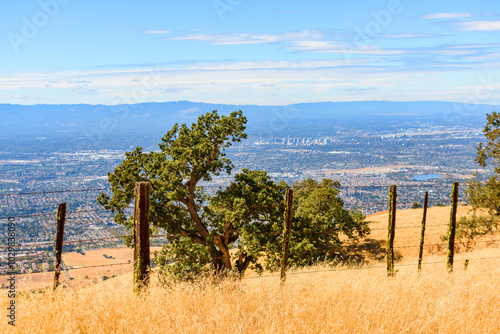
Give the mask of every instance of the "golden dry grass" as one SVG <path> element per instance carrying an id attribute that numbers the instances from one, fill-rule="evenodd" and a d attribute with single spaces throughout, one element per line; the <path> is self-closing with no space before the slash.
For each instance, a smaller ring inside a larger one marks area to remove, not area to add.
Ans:
<path id="1" fill-rule="evenodd" d="M 74 267 L 83 266 L 90 266 L 112 264 L 122 263 L 133 260 L 133 249 L 126 247 L 119 247 L 117 248 L 105 248 L 85 251 L 85 255 L 75 252 L 63 253 L 63 259 L 64 263 L 68 266 Z M 161 247 L 151 247 L 151 253 L 157 250 L 161 250 Z M 104 255 L 110 256 L 114 258 L 105 258 Z"/>
<path id="2" fill-rule="evenodd" d="M 177 284 L 167 289 L 159 286 L 154 278 L 149 294 L 137 297 L 132 290 L 132 274 L 129 268 L 126 274 L 91 285 L 75 286 L 44 294 L 23 294 L 18 297 L 17 328 L 8 327 L 6 317 L 0 324 L 0 333 L 500 333 L 500 249 L 483 245 L 472 253 L 460 252 L 455 256 L 455 270 L 453 274 L 447 274 L 444 254 L 426 251 L 421 276 L 417 275 L 415 254 L 402 246 L 419 243 L 420 228 L 407 228 L 420 224 L 422 210 L 412 210 L 398 210 L 397 226 L 402 228 L 396 232 L 395 249 L 404 254 L 403 260 L 396 264 L 397 274 L 395 278 L 386 278 L 384 263 L 375 263 L 371 266 L 360 269 L 338 268 L 332 271 L 330 267 L 316 266 L 308 269 L 289 272 L 285 286 L 280 288 L 277 274 L 257 278 L 253 275 L 239 282 L 228 280 L 216 286 L 208 282 L 193 284 Z M 429 210 L 428 225 L 442 225 L 427 229 L 426 244 L 441 243 L 440 236 L 445 233 L 450 207 L 436 207 Z M 387 211 L 369 216 L 373 230 L 370 239 L 386 240 Z M 0 304 L 5 311 L 9 301 L 4 294 Z M 467 271 L 462 270 L 465 258 L 471 260 Z M 467 214 L 467 207 L 460 207 L 458 216 Z M 115 255 L 129 257 L 122 249 Z M 92 253 L 96 261 L 103 255 Z M 112 256 L 111 250 L 100 251 Z M 69 257 L 68 262 L 78 260 Z"/>
<path id="3" fill-rule="evenodd" d="M 420 240 L 421 229 L 420 229 L 423 212 L 423 208 L 415 209 L 397 210 L 396 217 L 396 228 L 394 244 L 395 250 L 405 258 L 418 256 L 418 247 Z M 446 251 L 446 242 L 441 241 L 441 236 L 447 235 L 448 226 L 450 218 L 450 205 L 443 207 L 434 207 L 428 208 L 426 222 L 424 256 L 430 254 L 444 254 Z M 372 231 L 369 238 L 380 240 L 385 245 L 387 239 L 388 211 L 384 211 L 369 215 L 366 218 Z M 490 245 L 492 240 L 498 240 L 499 236 L 490 236 L 478 238 L 474 248 L 478 249 L 486 247 Z M 461 218 L 470 214 L 471 206 L 458 206 L 457 215 L 457 221 Z M 463 250 L 458 240 L 456 244 L 459 252 Z"/>
<path id="4" fill-rule="evenodd" d="M 415 271 L 415 266 L 396 266 L 399 271 L 395 278 L 387 278 L 383 266 L 361 269 L 329 271 L 327 267 L 316 266 L 307 270 L 290 272 L 283 288 L 279 288 L 279 277 L 275 276 L 244 280 L 240 282 L 227 281 L 215 286 L 208 283 L 194 284 L 178 284 L 166 290 L 154 283 L 148 295 L 138 297 L 132 291 L 130 274 L 87 287 L 60 290 L 54 294 L 23 295 L 18 298 L 18 326 L 14 329 L 7 325 L 6 318 L 0 324 L 0 332 L 5 333 L 497 333 L 500 320 L 500 249 L 483 249 L 478 251 L 457 256 L 455 272 L 447 275 L 445 263 L 425 264 L 420 278 Z M 465 257 L 470 258 L 469 268 L 465 272 L 460 265 Z M 431 256 L 426 262 L 444 262 L 443 256 Z M 8 300 L 3 296 L 1 304 L 5 311 Z"/>
<path id="5" fill-rule="evenodd" d="M 90 268 L 73 269 L 69 271 L 71 278 L 76 282 L 86 281 L 95 282 L 104 276 L 110 277 L 114 275 L 119 275 L 124 273 L 130 271 L 131 264 L 115 265 L 129 261 L 133 262 L 133 249 L 129 248 L 121 247 L 119 248 L 108 248 L 85 251 L 85 255 L 74 252 L 63 253 L 63 260 L 65 265 L 76 268 L 81 267 L 91 267 Z M 36 273 L 20 275 L 17 276 L 17 284 L 19 290 L 24 290 L 44 288 L 53 284 L 54 272 L 46 272 L 44 273 Z M 61 273 L 60 282 L 67 282 L 67 277 Z M 0 277 L 0 284 L 7 284 L 6 277 Z M 161 250 L 161 247 L 151 247 L 151 253 L 157 250 Z M 106 259 L 103 254 L 114 257 L 112 259 Z M 93 266 L 103 266 L 101 267 L 92 267 Z M 107 263 L 111 266 L 106 266 Z"/>

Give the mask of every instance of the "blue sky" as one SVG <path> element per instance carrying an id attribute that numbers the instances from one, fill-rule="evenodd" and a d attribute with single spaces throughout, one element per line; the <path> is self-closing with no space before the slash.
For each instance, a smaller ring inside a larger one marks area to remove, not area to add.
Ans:
<path id="1" fill-rule="evenodd" d="M 500 7 L 497 1 L 456 1 L 396 0 L 385 1 L 203 0 L 196 1 L 76 0 L 24 0 L 0 2 L 0 103 L 25 104 L 79 103 L 112 104 L 187 100 L 199 102 L 270 105 L 284 105 L 302 102 L 378 100 L 409 101 L 439 100 L 466 103 L 500 104 Z"/>

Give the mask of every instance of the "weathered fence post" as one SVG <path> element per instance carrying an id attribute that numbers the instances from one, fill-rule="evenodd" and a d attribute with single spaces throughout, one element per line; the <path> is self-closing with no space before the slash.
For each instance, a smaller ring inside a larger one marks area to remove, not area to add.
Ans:
<path id="1" fill-rule="evenodd" d="M 448 272 L 452 272 L 453 270 L 454 250 L 455 240 L 456 220 L 458 200 L 458 189 L 459 185 L 458 181 L 453 183 L 453 188 L 451 196 L 452 203 L 451 207 L 449 227 L 448 232 L 448 243 L 447 264 Z"/>
<path id="2" fill-rule="evenodd" d="M 55 270 L 53 286 L 53 290 L 54 292 L 59 284 L 59 278 L 61 271 L 62 253 L 63 249 L 64 229 L 65 222 L 66 216 L 66 203 L 62 203 L 58 205 L 57 216 L 57 227 L 55 245 L 55 250 L 56 254 L 55 258 Z"/>
<path id="3" fill-rule="evenodd" d="M 150 256 L 149 233 L 149 182 L 137 182 L 135 192 L 134 230 L 134 291 L 139 292 L 145 287 L 149 285 Z"/>
<path id="4" fill-rule="evenodd" d="M 283 250 L 281 270 L 281 285 L 285 284 L 286 276 L 286 271 L 288 262 L 289 252 L 289 241 L 291 229 L 292 208 L 293 204 L 293 189 L 288 187 L 286 194 L 286 205 L 285 220 L 283 236 Z"/>
<path id="5" fill-rule="evenodd" d="M 395 276 L 394 265 L 394 252 L 393 245 L 395 234 L 396 214 L 397 186 L 393 184 L 390 188 L 389 197 L 389 210 L 388 233 L 387 244 L 386 248 L 387 256 L 387 276 L 391 277 Z"/>
<path id="6" fill-rule="evenodd" d="M 421 268 L 423 255 L 424 243 L 425 230 L 426 222 L 426 218 L 428 203 L 428 191 L 426 191 L 424 199 L 423 215 L 422 220 L 421 231 L 421 235 L 419 249 L 418 266 L 417 270 L 420 274 Z"/>

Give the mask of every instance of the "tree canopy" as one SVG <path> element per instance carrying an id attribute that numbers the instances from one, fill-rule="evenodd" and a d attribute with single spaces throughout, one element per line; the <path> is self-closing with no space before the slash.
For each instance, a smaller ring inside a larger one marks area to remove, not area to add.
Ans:
<path id="1" fill-rule="evenodd" d="M 480 142 L 476 148 L 477 154 L 475 161 L 483 168 L 492 167 L 493 175 L 485 182 L 481 182 L 480 175 L 476 172 L 473 179 L 468 184 L 468 188 L 466 194 L 472 206 L 473 211 L 471 216 L 462 218 L 458 223 L 457 236 L 462 239 L 470 241 L 477 237 L 496 232 L 499 228 L 500 204 L 500 114 L 494 111 L 490 114 L 487 114 L 487 122 L 483 130 L 486 142 Z M 477 214 L 478 209 L 487 209 L 488 216 Z"/>
<path id="2" fill-rule="evenodd" d="M 230 174 L 234 167 L 224 151 L 234 143 L 246 138 L 245 129 L 246 120 L 241 111 L 233 112 L 228 116 L 219 116 L 216 110 L 201 116 L 189 127 L 185 124 L 174 126 L 161 140 L 158 151 L 145 152 L 139 147 L 131 152 L 127 152 L 124 160 L 108 177 L 112 190 L 112 196 L 103 193 L 97 198 L 100 204 L 115 213 L 114 220 L 130 229 L 133 225 L 133 215 L 127 216 L 126 211 L 134 199 L 135 182 L 148 180 L 151 184 L 149 220 L 152 232 L 161 229 L 166 232 L 168 241 L 155 260 L 163 271 L 181 278 L 193 277 L 208 270 L 223 271 L 234 271 L 241 274 L 250 266 L 258 271 L 276 268 L 280 260 L 287 184 L 282 181 L 275 183 L 266 172 L 243 169 L 226 188 L 213 189 L 198 183 L 208 182 L 222 173 Z M 294 212 L 292 221 L 291 250 L 291 264 L 309 264 L 319 257 L 332 258 L 342 253 L 340 233 L 348 238 L 356 239 L 367 234 L 369 230 L 361 212 L 345 209 L 339 195 L 340 183 L 330 180 L 316 181 L 309 179 L 294 184 Z"/>

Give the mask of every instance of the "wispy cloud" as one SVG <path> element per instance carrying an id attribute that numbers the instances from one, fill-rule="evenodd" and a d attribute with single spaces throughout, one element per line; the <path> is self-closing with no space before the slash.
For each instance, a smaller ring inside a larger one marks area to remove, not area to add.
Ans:
<path id="1" fill-rule="evenodd" d="M 251 44 L 282 43 L 285 45 L 284 49 L 307 53 L 332 53 L 343 54 L 347 53 L 352 54 L 377 55 L 394 55 L 403 53 L 405 51 L 389 49 L 385 49 L 373 46 L 360 46 L 348 45 L 338 40 L 328 40 L 323 31 L 313 30 L 304 30 L 296 32 L 288 32 L 276 34 L 257 34 L 249 33 L 227 34 L 192 34 L 180 36 L 165 37 L 164 40 L 178 40 L 202 42 L 210 43 L 216 45 L 238 45 Z M 406 38 L 427 37 L 434 36 L 430 34 L 401 34 L 399 35 L 389 35 L 384 38 Z"/>
<path id="2" fill-rule="evenodd" d="M 500 20 L 492 20 L 490 21 L 475 21 L 461 22 L 460 25 L 462 26 L 462 30 L 465 31 L 500 31 Z"/>
<path id="3" fill-rule="evenodd" d="M 420 16 L 421 19 L 455 19 L 469 17 L 472 15 L 468 13 L 448 12 L 450 13 L 436 13 Z"/>
<path id="4" fill-rule="evenodd" d="M 318 53 L 326 53 L 349 54 L 378 55 L 397 55 L 407 53 L 403 50 L 393 49 L 385 49 L 377 47 L 371 46 L 365 46 L 357 47 L 331 41 L 298 41 L 286 48 L 289 49 L 303 52 Z"/>
<path id="5" fill-rule="evenodd" d="M 168 86 L 163 88 L 163 93 L 166 94 L 177 94 L 181 92 L 183 92 L 187 90 L 191 90 L 191 88 L 186 87 L 182 87 L 174 85 L 168 85 Z"/>
<path id="6" fill-rule="evenodd" d="M 432 38 L 437 37 L 440 35 L 425 33 L 401 33 L 397 34 L 383 34 L 376 38 L 389 39 L 399 39 L 418 38 Z"/>
<path id="7" fill-rule="evenodd" d="M 257 34 L 247 33 L 225 34 L 192 34 L 181 36 L 166 37 L 165 40 L 175 40 L 194 41 L 211 43 L 215 45 L 231 45 L 256 44 L 297 41 L 306 40 L 318 40 L 323 38 L 323 33 L 319 31 L 309 30 L 304 30 L 297 32 L 289 32 L 278 34 Z"/>
<path id="8" fill-rule="evenodd" d="M 160 30 L 146 30 L 141 33 L 148 34 L 168 34 L 172 31 L 167 30 L 163 30 L 159 29 Z"/>
<path id="9" fill-rule="evenodd" d="M 328 31 L 310 30 L 303 30 L 301 31 L 280 33 L 276 34 L 259 34 L 247 33 L 225 34 L 191 34 L 178 36 L 164 37 L 163 40 L 176 40 L 200 42 L 210 43 L 214 45 L 238 45 L 253 44 L 282 43 L 285 50 L 291 50 L 303 53 L 361 54 L 362 55 L 394 55 L 406 53 L 405 51 L 394 49 L 384 48 L 373 46 L 357 46 L 351 44 L 346 36 L 338 35 L 333 36 Z M 421 38 L 430 38 L 437 37 L 438 35 L 426 33 L 401 33 L 397 34 L 380 34 L 373 39 L 398 39 Z"/>
<path id="10" fill-rule="evenodd" d="M 483 70 L 487 73 L 500 65 L 499 57 L 500 43 L 476 44 L 448 44 L 429 47 L 413 47 L 384 49 L 373 46 L 353 48 L 352 52 L 358 52 L 371 56 L 355 56 L 346 60 L 340 56 L 332 56 L 327 59 L 277 60 L 246 61 L 224 60 L 160 66 L 154 68 L 120 69 L 93 71 L 52 72 L 42 73 L 0 73 L 0 99 L 8 102 L 39 103 L 34 98 L 27 100 L 16 99 L 12 95 L 45 96 L 46 102 L 71 103 L 82 101 L 89 103 L 133 103 L 147 101 L 193 100 L 220 103 L 252 103 L 257 95 L 261 104 L 286 104 L 294 102 L 351 99 L 415 99 L 432 97 L 438 99 L 457 100 L 469 91 L 452 87 L 443 92 L 441 88 L 450 86 L 450 82 L 462 86 L 470 85 L 470 76 L 478 76 Z M 344 51 L 340 42 L 326 41 L 295 41 L 285 43 L 288 48 L 302 49 L 309 53 L 320 52 L 340 53 Z M 406 87 L 403 93 L 393 92 L 394 87 Z M 466 71 L 471 74 L 460 78 L 458 74 Z M 140 101 L 134 96 L 140 91 L 143 97 Z M 89 85 L 76 82 L 93 82 Z M 47 83 L 51 85 L 50 91 L 46 87 Z M 491 101 L 499 100 L 492 97 Z M 349 90 L 356 87 L 361 89 Z"/>
<path id="11" fill-rule="evenodd" d="M 79 85 L 75 87 L 74 86 L 73 92 L 77 94 L 92 95 L 97 95 L 97 90 L 92 88 L 85 84 L 86 85 Z"/>
<path id="12" fill-rule="evenodd" d="M 25 95 L 17 94 L 10 96 L 14 99 L 30 99 L 30 97 Z"/>

